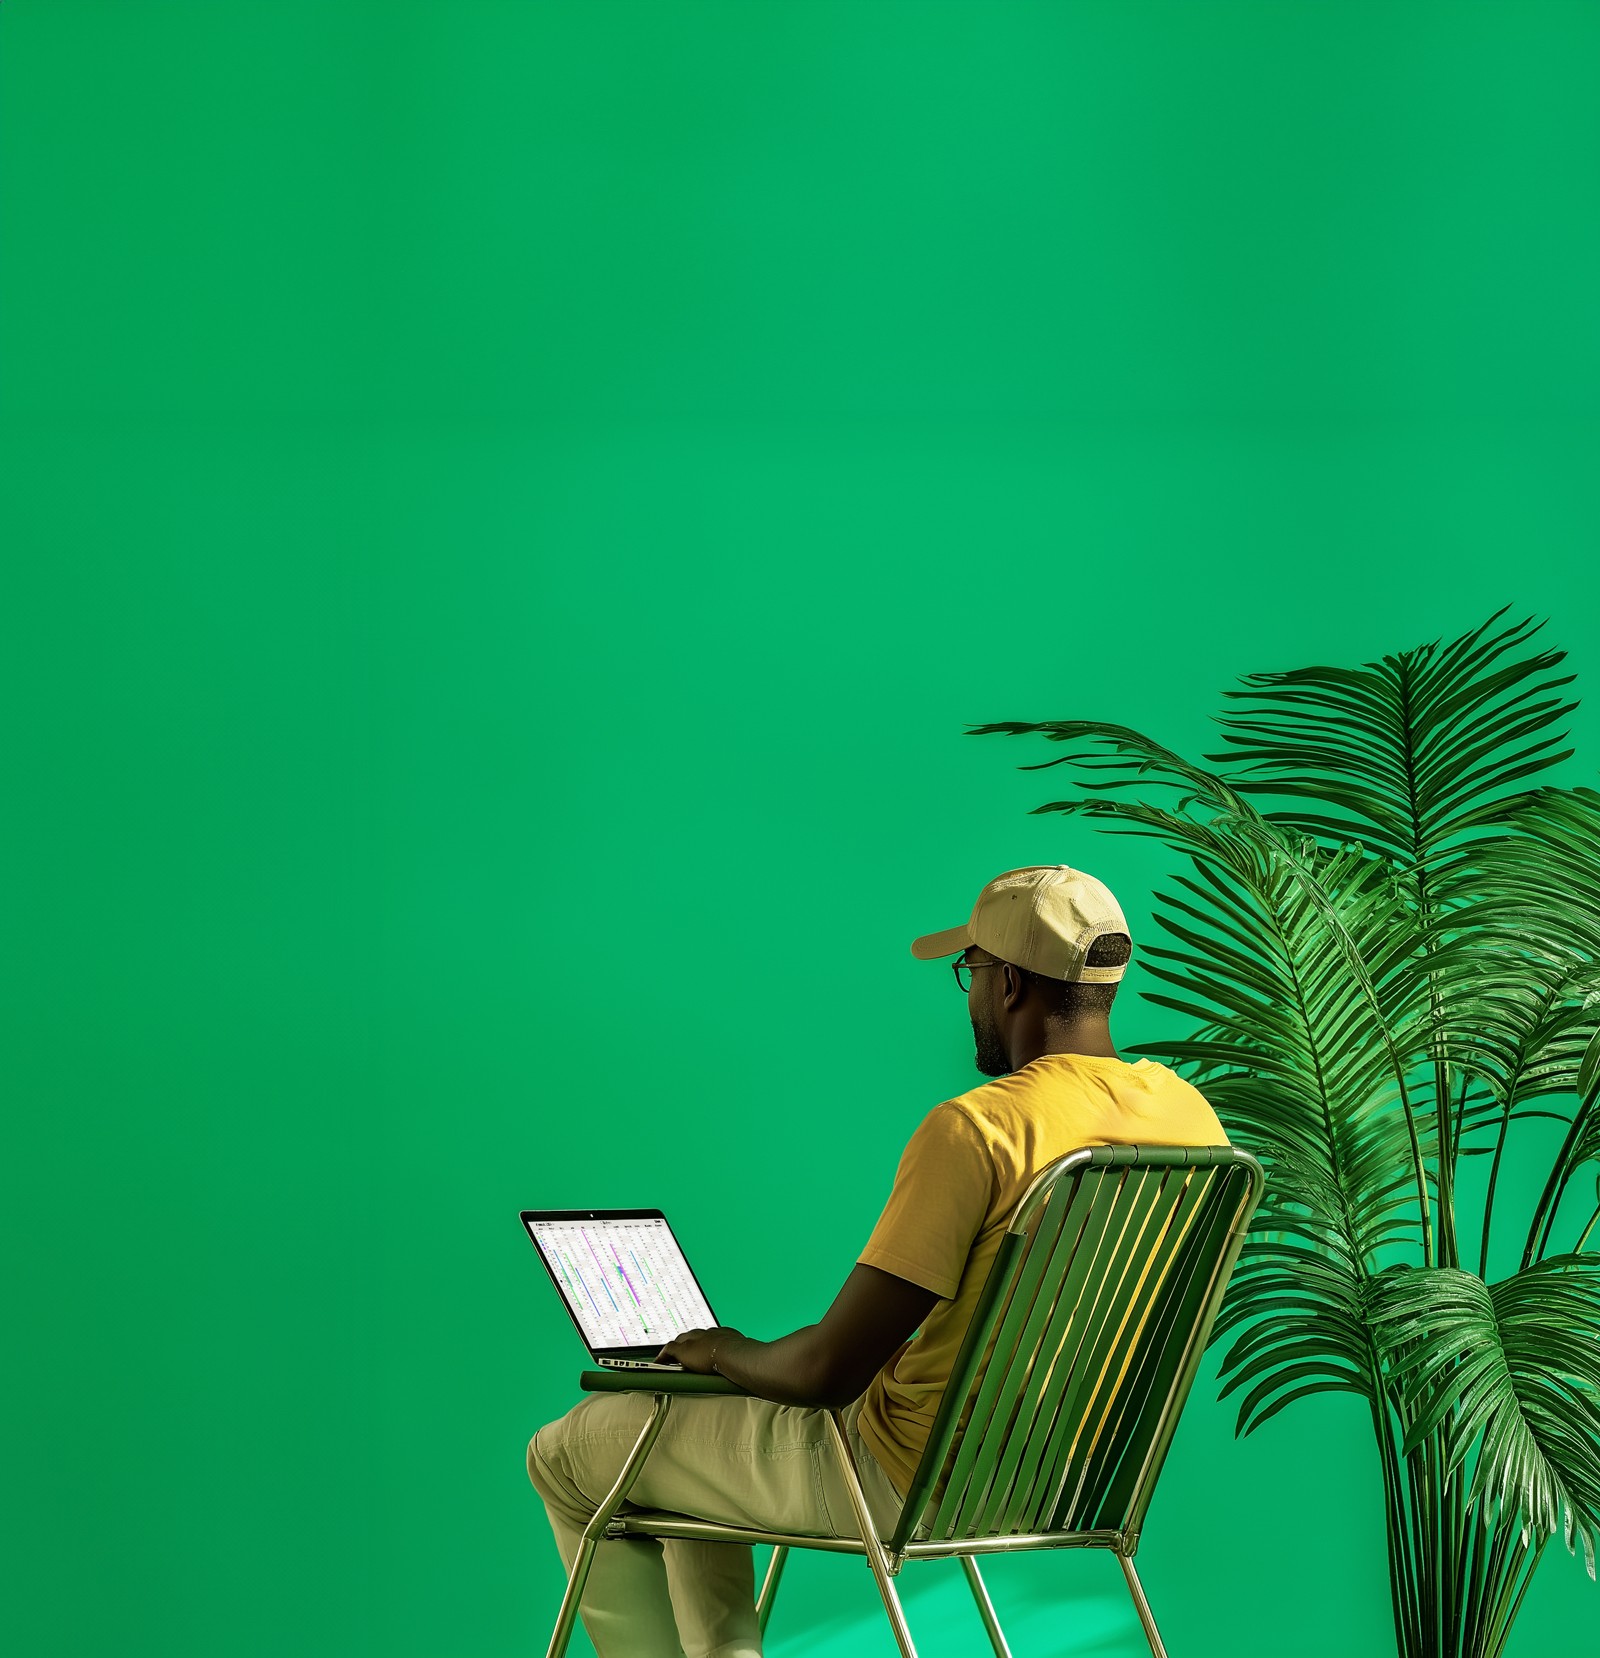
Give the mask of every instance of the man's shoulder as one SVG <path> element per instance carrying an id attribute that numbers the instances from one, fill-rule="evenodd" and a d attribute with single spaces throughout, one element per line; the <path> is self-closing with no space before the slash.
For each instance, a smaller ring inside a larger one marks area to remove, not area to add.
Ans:
<path id="1" fill-rule="evenodd" d="M 937 1103 L 925 1113 L 916 1130 L 918 1136 L 937 1136 L 941 1138 L 963 1137 L 975 1135 L 981 1139 L 980 1127 L 984 1113 L 983 1105 L 974 1106 L 973 1099 L 983 1090 L 977 1089 L 966 1094 L 953 1096 Z"/>
<path id="2" fill-rule="evenodd" d="M 1037 1106 L 1043 1094 L 1050 1091 L 1047 1084 L 1042 1088 L 1039 1076 L 1028 1076 L 1025 1069 L 989 1080 L 965 1092 L 942 1101 L 928 1113 L 929 1119 L 941 1114 L 954 1118 L 960 1118 L 984 1140 L 988 1141 L 993 1126 Z"/>

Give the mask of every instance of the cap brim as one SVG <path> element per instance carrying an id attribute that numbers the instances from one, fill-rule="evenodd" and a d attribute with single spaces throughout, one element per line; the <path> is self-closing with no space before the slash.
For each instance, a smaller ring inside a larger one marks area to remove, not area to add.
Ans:
<path id="1" fill-rule="evenodd" d="M 957 927 L 917 938 L 911 945 L 911 951 L 914 957 L 920 960 L 931 960 L 961 952 L 973 943 L 967 925 Z"/>

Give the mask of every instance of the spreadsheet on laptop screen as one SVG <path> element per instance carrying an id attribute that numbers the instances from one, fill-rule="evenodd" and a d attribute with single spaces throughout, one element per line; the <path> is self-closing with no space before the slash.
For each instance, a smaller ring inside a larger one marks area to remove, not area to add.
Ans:
<path id="1" fill-rule="evenodd" d="M 662 1345 L 687 1329 L 712 1327 L 715 1321 L 664 1219 L 530 1221 L 531 1233 L 554 1272 L 590 1346 L 595 1349 Z"/>

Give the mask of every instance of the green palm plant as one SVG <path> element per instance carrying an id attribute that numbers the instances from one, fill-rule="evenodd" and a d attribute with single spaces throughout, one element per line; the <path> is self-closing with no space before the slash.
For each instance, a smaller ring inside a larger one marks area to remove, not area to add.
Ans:
<path id="1" fill-rule="evenodd" d="M 1249 1433 L 1307 1394 L 1344 1390 L 1368 1402 L 1382 1473 L 1397 1648 L 1401 1658 L 1498 1658 L 1545 1545 L 1558 1531 L 1592 1576 L 1600 1510 L 1600 1251 L 1586 1183 L 1600 1156 L 1600 793 L 1534 781 L 1572 754 L 1554 728 L 1577 704 L 1563 699 L 1562 652 L 1529 648 L 1532 619 L 1499 628 L 1504 609 L 1469 634 L 1353 667 L 1246 675 L 1220 725 L 1227 748 L 1196 765 L 1128 727 L 1088 721 L 1004 722 L 973 727 L 973 734 L 1039 735 L 1073 751 L 1024 770 L 1071 764 L 1087 794 L 1035 808 L 1107 820 L 1111 831 L 1155 836 L 1187 856 L 1190 868 L 1155 899 L 1164 944 L 1142 950 L 1150 1002 L 1195 1022 L 1186 1038 L 1139 1048 L 1182 1069 L 1211 1100 L 1230 1135 L 1263 1159 L 1268 1187 L 1216 1323 L 1225 1396 L 1242 1390 L 1236 1432 Z M 1553 1117 L 1565 1130 L 1532 1213 L 1509 1214 L 1501 1174 L 1509 1138 Z M 1491 1158 L 1481 1217 L 1459 1211 L 1456 1174 L 1465 1156 Z M 1491 1242 L 1521 1239 L 1520 1264 L 1491 1282 Z"/>

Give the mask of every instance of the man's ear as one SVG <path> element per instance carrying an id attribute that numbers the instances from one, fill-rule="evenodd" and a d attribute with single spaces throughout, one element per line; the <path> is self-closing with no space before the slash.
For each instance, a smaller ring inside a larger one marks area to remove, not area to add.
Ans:
<path id="1" fill-rule="evenodd" d="M 1027 981 L 1021 970 L 1011 963 L 1005 963 L 1002 968 L 1002 975 L 1004 987 L 1003 1005 L 1008 1008 L 1016 1007 L 1026 994 Z"/>

